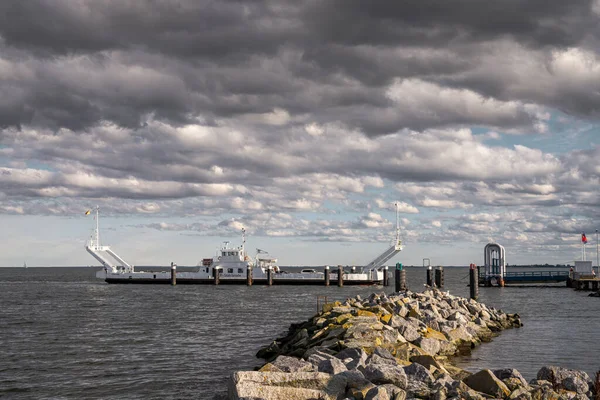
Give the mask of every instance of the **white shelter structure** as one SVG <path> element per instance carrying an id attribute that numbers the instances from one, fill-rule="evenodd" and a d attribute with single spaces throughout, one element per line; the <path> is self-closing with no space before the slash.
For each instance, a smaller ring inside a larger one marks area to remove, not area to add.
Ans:
<path id="1" fill-rule="evenodd" d="M 503 286 L 506 269 L 505 250 L 503 246 L 496 243 L 489 243 L 485 246 L 484 253 L 485 279 L 485 285 L 499 285 Z"/>
<path id="2" fill-rule="evenodd" d="M 575 261 L 574 263 L 575 265 L 572 278 L 575 279 L 588 278 L 594 276 L 593 266 L 592 265 L 592 261 Z"/>

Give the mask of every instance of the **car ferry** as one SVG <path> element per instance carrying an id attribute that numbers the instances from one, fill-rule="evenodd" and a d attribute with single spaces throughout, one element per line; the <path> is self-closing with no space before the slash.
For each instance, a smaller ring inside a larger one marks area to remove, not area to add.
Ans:
<path id="1" fill-rule="evenodd" d="M 322 272 L 314 269 L 305 269 L 297 273 L 282 271 L 277 264 L 277 259 L 272 257 L 265 251 L 258 249 L 254 257 L 250 257 L 246 250 L 246 231 L 242 228 L 242 241 L 240 246 L 234 246 L 225 241 L 214 257 L 202 259 L 195 271 L 177 272 L 175 263 L 171 263 L 171 271 L 156 272 L 150 271 L 137 271 L 133 265 L 128 263 L 114 252 L 109 246 L 101 246 L 99 236 L 99 211 L 96 207 L 95 228 L 85 248 L 104 267 L 95 275 L 108 283 L 139 284 L 186 284 L 241 284 L 250 285 L 254 284 L 277 285 L 285 284 L 292 285 L 360 285 L 387 285 L 388 269 L 382 264 L 403 249 L 397 228 L 396 240 L 391 247 L 366 266 L 358 269 L 354 267 L 346 272 L 342 266 L 332 267 L 324 266 Z"/>

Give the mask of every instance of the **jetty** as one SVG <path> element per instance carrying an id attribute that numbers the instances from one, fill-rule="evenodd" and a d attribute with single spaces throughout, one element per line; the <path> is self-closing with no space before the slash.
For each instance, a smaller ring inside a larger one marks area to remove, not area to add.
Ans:
<path id="1" fill-rule="evenodd" d="M 373 294 L 364 300 L 359 296 L 339 302 L 325 304 L 321 311 L 305 322 L 290 325 L 287 336 L 275 340 L 256 354 L 267 362 L 257 371 L 240 371 L 233 373 L 228 385 L 228 398 L 233 400 L 255 398 L 266 400 L 283 399 L 349 399 L 364 400 L 387 399 L 482 399 L 490 398 L 519 399 L 560 399 L 564 398 L 591 399 L 597 392 L 589 376 L 584 372 L 549 366 L 540 369 L 535 379 L 528 382 L 516 369 L 483 370 L 472 373 L 452 365 L 452 356 L 468 353 L 483 342 L 487 342 L 504 329 L 522 327 L 519 314 L 509 314 L 475 301 L 454 296 L 435 288 L 419 293 L 404 291 L 391 294 Z"/>

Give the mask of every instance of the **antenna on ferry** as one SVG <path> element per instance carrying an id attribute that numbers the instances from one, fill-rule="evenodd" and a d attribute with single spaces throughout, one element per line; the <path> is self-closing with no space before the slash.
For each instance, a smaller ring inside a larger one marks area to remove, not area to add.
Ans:
<path id="1" fill-rule="evenodd" d="M 95 246 L 98 247 L 100 246 L 99 231 L 99 207 L 97 204 L 96 209 L 96 218 L 95 239 Z"/>
<path id="2" fill-rule="evenodd" d="M 399 206 L 398 202 L 396 202 L 394 203 L 396 210 L 396 223 L 397 221 L 396 228 L 396 243 L 398 243 L 400 239 L 400 231 L 399 212 Z"/>
<path id="3" fill-rule="evenodd" d="M 245 254 L 245 244 L 246 240 L 245 235 L 245 228 L 242 228 L 242 246 L 241 251 L 242 249 L 242 254 L 246 255 Z"/>

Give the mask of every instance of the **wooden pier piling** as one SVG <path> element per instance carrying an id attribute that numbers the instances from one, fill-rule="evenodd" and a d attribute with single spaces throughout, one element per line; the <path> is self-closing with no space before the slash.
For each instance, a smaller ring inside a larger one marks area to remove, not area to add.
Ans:
<path id="1" fill-rule="evenodd" d="M 272 267 L 269 267 L 267 271 L 267 282 L 268 286 L 272 286 L 273 284 L 273 272 Z"/>
<path id="2" fill-rule="evenodd" d="M 343 287 L 343 267 L 342 265 L 338 265 L 338 279 L 337 281 L 338 287 Z"/>
<path id="3" fill-rule="evenodd" d="M 213 269 L 213 273 L 214 283 L 215 285 L 219 285 L 220 281 L 220 268 L 218 267 L 214 268 Z"/>
<path id="4" fill-rule="evenodd" d="M 252 267 L 253 266 L 249 265 L 247 267 L 247 286 L 252 286 L 253 280 L 252 271 Z"/>
<path id="5" fill-rule="evenodd" d="M 329 266 L 326 265 L 324 268 L 324 284 L 326 287 L 330 286 L 330 279 L 329 270 Z"/>
<path id="6" fill-rule="evenodd" d="M 427 267 L 426 278 L 426 284 L 431 287 L 433 286 L 433 271 L 431 266 L 429 266 Z"/>
<path id="7" fill-rule="evenodd" d="M 402 290 L 406 290 L 407 286 L 406 285 L 406 271 L 403 269 L 403 265 L 401 263 L 397 263 L 394 275 L 395 279 L 395 292 L 398 292 Z"/>
<path id="8" fill-rule="evenodd" d="M 478 284 L 479 286 L 478 277 L 478 269 L 476 265 L 474 264 L 470 264 L 470 298 L 474 300 L 478 300 Z"/>
<path id="9" fill-rule="evenodd" d="M 176 285 L 176 264 L 172 262 L 171 265 L 171 285 L 174 286 Z"/>
<path id="10" fill-rule="evenodd" d="M 438 266 L 436 270 L 435 271 L 435 285 L 440 289 L 444 287 L 444 270 L 442 266 Z"/>
<path id="11" fill-rule="evenodd" d="M 388 268 L 389 267 L 385 266 L 383 268 L 383 286 L 389 286 Z"/>

